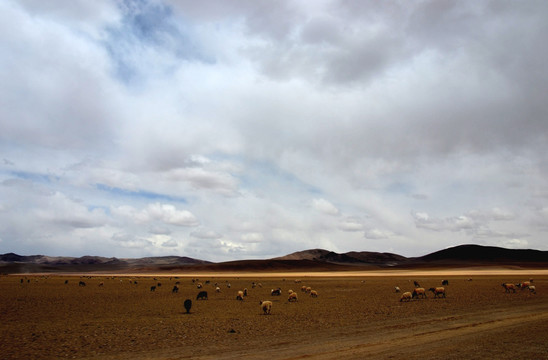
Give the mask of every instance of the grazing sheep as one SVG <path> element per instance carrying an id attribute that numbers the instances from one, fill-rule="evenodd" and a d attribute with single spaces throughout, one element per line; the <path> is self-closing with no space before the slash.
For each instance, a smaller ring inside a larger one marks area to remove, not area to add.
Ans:
<path id="1" fill-rule="evenodd" d="M 301 280 L 299 279 L 295 279 L 294 282 L 297 283 L 301 283 Z"/>
<path id="2" fill-rule="evenodd" d="M 420 288 L 420 284 L 416 281 L 414 281 L 414 285 L 416 288 Z"/>
<path id="3" fill-rule="evenodd" d="M 179 289 L 180 288 L 176 285 L 175 284 L 172 290 L 172 293 L 178 293 Z"/>
<path id="4" fill-rule="evenodd" d="M 426 298 L 427 298 L 426 292 L 424 288 L 422 288 L 418 287 L 420 288 L 415 288 L 412 293 L 412 298 L 415 298 L 415 296 L 418 300 L 419 297 Z"/>
<path id="5" fill-rule="evenodd" d="M 184 307 L 186 310 L 187 315 L 190 311 L 192 305 L 192 301 L 190 299 L 186 299 L 184 302 Z"/>
<path id="6" fill-rule="evenodd" d="M 159 281 L 157 284 L 157 287 L 161 287 L 162 285 Z"/>
<path id="7" fill-rule="evenodd" d="M 281 294 L 281 289 L 279 288 L 277 289 L 272 289 L 271 292 L 271 296 L 280 296 Z"/>
<path id="8" fill-rule="evenodd" d="M 156 290 L 156 286 L 151 286 L 150 289 L 151 292 L 154 292 Z"/>
<path id="9" fill-rule="evenodd" d="M 515 287 L 515 285 L 511 283 L 502 283 L 504 284 L 500 284 L 505 288 L 505 292 L 509 292 L 512 291 L 514 293 L 516 292 Z"/>
<path id="10" fill-rule="evenodd" d="M 228 287 L 226 288 L 231 288 L 231 284 L 229 283 L 228 282 L 226 286 Z"/>
<path id="11" fill-rule="evenodd" d="M 310 292 L 310 296 L 313 297 L 318 297 L 318 294 L 316 290 L 311 290 Z"/>
<path id="12" fill-rule="evenodd" d="M 291 292 L 288 297 L 288 300 L 289 302 L 296 301 L 298 300 L 297 295 L 297 293 L 293 292 Z"/>
<path id="13" fill-rule="evenodd" d="M 104 282 L 100 282 L 98 286 L 101 287 L 103 287 L 104 286 Z"/>
<path id="14" fill-rule="evenodd" d="M 529 281 L 525 281 L 516 285 L 522 290 L 525 290 L 523 289 L 528 288 L 531 284 L 531 282 Z"/>
<path id="15" fill-rule="evenodd" d="M 308 293 L 309 293 L 313 290 L 312 289 L 311 287 L 306 287 L 306 288 L 305 292 Z"/>
<path id="16" fill-rule="evenodd" d="M 536 294 L 536 287 L 533 285 L 529 285 L 528 287 L 529 291 L 535 294 Z"/>
<path id="17" fill-rule="evenodd" d="M 405 292 L 401 295 L 400 300 L 400 302 L 405 301 L 411 301 L 412 297 L 412 296 L 411 292 Z"/>
<path id="18" fill-rule="evenodd" d="M 86 283 L 82 281 L 79 281 L 79 286 L 86 286 Z"/>
<path id="19" fill-rule="evenodd" d="M 221 292 L 220 286 L 219 288 L 218 285 L 215 289 L 216 292 L 219 293 Z"/>
<path id="20" fill-rule="evenodd" d="M 395 292 L 398 293 L 401 291 L 399 287 L 397 286 L 395 286 Z"/>
<path id="21" fill-rule="evenodd" d="M 241 290 L 237 292 L 236 300 L 240 300 L 242 301 L 244 300 L 243 297 L 244 295 L 243 290 L 242 292 Z"/>
<path id="22" fill-rule="evenodd" d="M 270 301 L 264 301 L 260 300 L 260 306 L 263 311 L 264 315 L 266 315 L 271 314 L 272 302 Z"/>
<path id="23" fill-rule="evenodd" d="M 262 283 L 257 283 L 257 286 L 260 288 L 262 288 Z"/>
<path id="24" fill-rule="evenodd" d="M 200 291 L 197 296 L 196 299 L 197 300 L 208 300 L 208 296 L 207 291 Z"/>
<path id="25" fill-rule="evenodd" d="M 203 287 L 202 283 L 198 283 L 197 286 L 198 289 L 201 289 Z"/>
<path id="26" fill-rule="evenodd" d="M 436 287 L 434 288 L 429 288 L 429 292 L 430 291 L 434 294 L 434 298 L 443 296 L 445 299 L 446 295 L 445 288 L 443 287 Z"/>
<path id="27" fill-rule="evenodd" d="M 305 285 L 304 284 L 301 288 L 302 293 L 303 292 L 306 292 L 307 286 Z"/>
<path id="28" fill-rule="evenodd" d="M 449 281 L 447 280 L 442 280 L 442 284 L 443 286 L 447 286 L 449 283 Z"/>

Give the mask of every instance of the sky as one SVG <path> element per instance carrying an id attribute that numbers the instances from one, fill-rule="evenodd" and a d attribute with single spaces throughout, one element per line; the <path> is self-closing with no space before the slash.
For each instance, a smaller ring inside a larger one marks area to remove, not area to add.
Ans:
<path id="1" fill-rule="evenodd" d="M 548 250 L 548 46 L 548 3 L 544 1 L 475 0 L 361 1 L 337 0 L 299 1 L 81 0 L 1 0 L 0 5 L 0 253 L 14 252 L 22 255 L 135 257 L 177 255 L 212 261 L 270 258 L 317 247 L 337 252 L 374 251 L 419 256 L 455 245 L 468 244 Z"/>

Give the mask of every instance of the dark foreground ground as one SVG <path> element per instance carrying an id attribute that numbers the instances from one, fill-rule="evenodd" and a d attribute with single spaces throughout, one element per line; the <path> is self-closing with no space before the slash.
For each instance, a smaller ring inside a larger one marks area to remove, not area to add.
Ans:
<path id="1" fill-rule="evenodd" d="M 208 300 L 195 300 L 199 291 L 190 278 L 129 276 L 0 276 L 0 358 L 5 359 L 48 359 L 71 358 L 110 359 L 346 359 L 548 359 L 548 276 L 534 276 L 537 294 L 518 289 L 516 293 L 505 293 L 501 282 L 517 283 L 530 278 L 522 273 L 517 275 L 467 276 L 438 276 L 434 272 L 417 276 L 301 277 L 299 284 L 291 273 L 284 277 L 231 277 L 211 276 L 198 279 L 208 293 Z M 414 279 L 427 288 L 440 285 L 442 279 L 449 279 L 446 299 L 435 299 L 430 292 L 427 299 L 400 302 L 394 287 L 399 286 L 403 292 L 412 290 Z M 259 299 L 273 301 L 272 315 L 263 315 L 259 306 Z M 320 294 L 314 299 L 299 289 L 304 285 L 309 286 Z M 190 315 L 184 313 L 183 301 L 189 297 L 193 303 Z M 289 288 L 298 292 L 298 301 L 293 303 L 287 301 Z M 249 295 L 242 301 L 236 301 L 236 292 L 248 288 Z M 270 296 L 270 289 L 282 288 L 282 296 Z M 179 293 L 172 293 L 172 289 L 178 280 Z M 261 283 L 262 287 L 252 288 L 252 282 Z M 221 288 L 221 293 L 215 292 L 215 282 Z M 79 281 L 84 281 L 87 286 L 78 286 Z M 149 289 L 154 285 L 158 286 L 154 292 Z"/>

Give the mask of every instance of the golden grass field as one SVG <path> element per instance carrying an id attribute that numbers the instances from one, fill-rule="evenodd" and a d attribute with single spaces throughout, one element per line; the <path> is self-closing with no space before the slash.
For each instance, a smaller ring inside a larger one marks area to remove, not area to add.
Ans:
<path id="1" fill-rule="evenodd" d="M 99 359 L 397 359 L 548 359 L 548 275 L 547 271 L 499 272 L 430 272 L 390 272 L 319 274 L 212 274 L 196 275 L 210 296 L 208 300 L 195 300 L 199 291 L 190 276 L 158 275 L 95 275 L 88 276 L 36 275 L 0 276 L 0 359 L 56 359 L 60 358 Z M 426 288 L 440 285 L 442 279 L 449 279 L 446 299 L 434 299 L 430 291 L 427 299 L 401 303 L 394 287 L 399 286 L 403 292 L 412 290 L 414 279 Z M 519 290 L 515 293 L 505 293 L 501 282 L 517 283 L 534 277 L 537 294 Z M 272 315 L 263 315 L 258 300 L 272 300 Z M 303 284 L 319 291 L 316 299 L 299 290 Z M 290 288 L 298 293 L 298 302 L 289 303 L 287 293 Z M 236 301 L 237 291 L 246 288 L 249 293 L 244 301 Z M 186 314 L 182 304 L 189 297 L 193 303 L 190 315 Z M 282 296 L 271 297 L 270 289 L 282 288 Z M 180 282 L 178 294 L 171 291 L 176 280 Z M 222 293 L 215 293 L 214 283 L 219 284 Z M 252 288 L 252 282 L 262 282 L 262 287 Z M 163 284 L 152 293 L 150 286 Z M 79 281 L 86 281 L 86 287 L 78 286 Z"/>

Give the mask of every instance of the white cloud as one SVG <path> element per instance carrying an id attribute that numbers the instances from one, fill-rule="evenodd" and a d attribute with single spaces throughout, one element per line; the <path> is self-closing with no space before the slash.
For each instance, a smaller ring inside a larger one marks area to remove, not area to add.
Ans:
<path id="1" fill-rule="evenodd" d="M 320 198 L 321 199 L 316 199 L 312 200 L 312 207 L 319 212 L 329 215 L 338 215 L 339 211 L 333 204 L 328 201 L 324 199 Z"/>
<path id="2" fill-rule="evenodd" d="M 385 230 L 377 229 L 370 229 L 365 232 L 365 238 L 370 239 L 376 239 L 374 240 L 381 239 L 387 239 L 393 236 L 394 234 L 393 232 Z"/>

